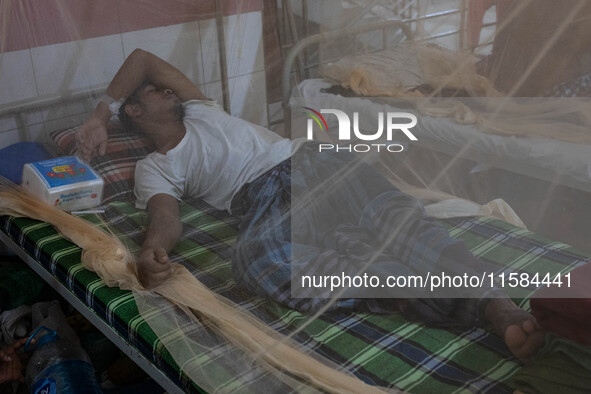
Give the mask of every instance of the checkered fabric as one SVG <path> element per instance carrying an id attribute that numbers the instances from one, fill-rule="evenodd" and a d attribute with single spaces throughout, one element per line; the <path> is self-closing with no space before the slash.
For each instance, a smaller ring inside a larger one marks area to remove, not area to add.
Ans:
<path id="1" fill-rule="evenodd" d="M 428 328 L 420 324 L 410 323 L 398 314 L 382 315 L 342 312 L 328 314 L 312 322 L 295 339 L 307 347 L 352 371 L 358 377 L 369 383 L 399 388 L 412 393 L 441 393 L 466 392 L 511 393 L 514 388 L 511 377 L 521 366 L 511 357 L 502 340 L 483 329 L 456 330 Z M 108 287 L 93 273 L 83 268 L 80 262 L 80 249 L 60 236 L 47 224 L 24 218 L 0 217 L 0 228 L 32 257 L 150 360 L 186 391 L 197 391 L 197 386 L 186 379 L 146 322 L 140 317 L 131 293 Z M 213 290 L 249 309 L 270 326 L 281 332 L 290 332 L 306 322 L 306 314 L 283 307 L 269 299 L 254 296 L 238 287 L 232 279 L 230 261 L 231 247 L 235 241 L 236 220 L 201 203 L 193 202 L 181 205 L 184 236 L 172 255 L 172 259 L 189 267 L 199 279 Z M 490 218 L 451 219 L 442 223 L 453 237 L 461 238 L 473 252 L 500 272 L 566 272 L 590 257 L 562 243 L 551 242 L 530 232 Z M 131 203 L 111 203 L 102 219 L 117 233 L 133 252 L 139 249 L 146 219 L 144 212 L 136 210 Z M 247 373 L 239 376 L 228 376 L 227 391 L 242 392 L 246 381 L 257 377 Z M 527 298 L 535 289 L 525 289 L 509 292 L 523 308 L 529 308 Z M 215 362 L 215 354 L 205 354 L 197 362 Z"/>
<path id="2" fill-rule="evenodd" d="M 587 74 L 568 81 L 564 82 L 555 87 L 550 89 L 543 94 L 544 97 L 591 97 L 591 74 Z"/>
<path id="3" fill-rule="evenodd" d="M 324 290 L 298 288 L 301 294 L 292 293 L 292 277 L 296 280 L 302 275 L 324 277 L 341 273 L 354 277 L 361 269 L 364 274 L 381 278 L 393 275 L 406 277 L 444 270 L 449 275 L 480 274 L 476 268 L 480 263 L 435 220 L 428 216 L 417 200 L 397 189 L 373 167 L 344 152 L 319 152 L 317 143 L 308 143 L 303 146 L 288 160 L 284 161 L 243 188 L 235 199 L 233 213 L 244 215 L 232 259 L 234 279 L 243 287 L 262 296 L 267 296 L 293 309 L 310 312 L 323 308 L 390 313 L 398 309 L 391 298 L 413 298 L 410 288 L 395 294 L 396 289 L 390 289 L 387 301 L 377 299 L 382 293 L 368 298 L 368 288 L 329 304 L 331 295 L 328 289 Z M 465 302 L 457 298 L 435 298 L 414 304 L 412 316 L 416 319 L 442 325 L 459 325 L 457 310 L 462 309 L 462 323 L 469 327 L 476 324 L 478 302 Z M 482 292 L 478 289 L 461 293 L 464 298 L 480 298 Z"/>
<path id="4" fill-rule="evenodd" d="M 104 182 L 103 197 L 102 203 L 106 204 L 115 201 L 133 201 L 134 197 L 134 175 L 136 162 L 144 157 L 152 151 L 148 139 L 140 135 L 127 133 L 122 128 L 119 122 L 111 122 L 108 126 L 109 143 L 105 155 L 93 157 L 89 164 L 102 178 Z M 68 129 L 51 132 L 50 136 L 64 155 L 76 155 L 77 151 L 75 136 L 79 126 Z"/>

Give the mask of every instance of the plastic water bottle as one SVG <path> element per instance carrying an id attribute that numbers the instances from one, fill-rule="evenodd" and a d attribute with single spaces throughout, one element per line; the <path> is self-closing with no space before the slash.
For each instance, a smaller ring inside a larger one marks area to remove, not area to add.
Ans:
<path id="1" fill-rule="evenodd" d="M 80 346 L 67 340 L 59 338 L 56 332 L 41 325 L 31 336 L 25 347 L 25 351 L 34 350 L 26 369 L 26 379 L 30 392 L 34 394 L 90 393 L 103 393 L 95 378 L 94 371 L 87 354 Z M 34 337 L 38 341 L 34 346 L 30 342 Z"/>

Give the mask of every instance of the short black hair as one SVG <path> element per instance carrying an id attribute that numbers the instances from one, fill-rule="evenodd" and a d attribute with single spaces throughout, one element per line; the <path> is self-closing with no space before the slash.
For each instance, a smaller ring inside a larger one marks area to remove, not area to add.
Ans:
<path id="1" fill-rule="evenodd" d="M 123 128 L 123 130 L 129 133 L 141 133 L 142 131 L 133 118 L 129 116 L 125 110 L 126 106 L 140 103 L 139 94 L 140 90 L 146 86 L 151 83 L 146 80 L 129 96 L 128 96 L 119 109 L 118 116 L 120 122 Z"/>

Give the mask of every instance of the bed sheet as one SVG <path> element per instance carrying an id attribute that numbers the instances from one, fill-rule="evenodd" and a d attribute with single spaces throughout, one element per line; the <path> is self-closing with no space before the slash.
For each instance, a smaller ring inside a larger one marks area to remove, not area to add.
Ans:
<path id="1" fill-rule="evenodd" d="M 409 322 L 397 314 L 384 316 L 361 313 L 334 312 L 316 320 L 302 331 L 295 339 L 316 352 L 347 368 L 360 378 L 369 383 L 399 388 L 414 393 L 488 392 L 495 393 L 511 393 L 514 389 L 510 378 L 520 367 L 520 363 L 511 356 L 501 339 L 483 329 L 471 329 L 466 331 L 435 329 Z M 131 292 L 107 287 L 94 273 L 82 268 L 79 248 L 63 238 L 48 224 L 25 218 L 0 217 L 0 228 L 6 234 L 115 330 L 150 360 L 185 391 L 198 391 L 197 385 L 185 377 L 145 321 L 140 317 Z M 184 229 L 184 238 L 170 256 L 174 261 L 183 263 L 204 283 L 218 293 L 246 307 L 269 325 L 284 333 L 292 331 L 306 321 L 307 315 L 283 307 L 272 301 L 250 295 L 236 285 L 231 276 L 230 253 L 238 225 L 235 219 L 200 202 L 182 203 L 181 212 Z M 588 257 L 567 245 L 547 240 L 528 231 L 494 219 L 484 218 L 449 219 L 442 222 L 452 236 L 461 238 L 473 252 L 498 271 L 514 270 L 532 273 L 541 270 L 552 272 L 565 272 L 583 263 Z M 144 212 L 136 210 L 130 203 L 111 203 L 102 218 L 132 251 L 137 251 L 142 240 L 146 217 Z M 242 392 L 246 381 L 257 377 L 246 374 L 239 376 L 227 376 L 226 389 Z M 527 298 L 535 289 L 531 288 L 511 293 L 524 309 L 529 307 Z M 215 359 L 214 355 L 203 354 L 202 361 Z M 96 218 L 87 218 L 99 224 Z"/>
<path id="2" fill-rule="evenodd" d="M 536 137 L 525 137 L 505 136 L 481 133 L 475 125 L 462 125 L 449 118 L 425 116 L 420 116 L 417 124 L 412 131 L 418 139 L 417 145 L 444 152 L 453 156 L 459 153 L 465 157 L 486 165 L 507 169 L 514 172 L 546 180 L 561 182 L 566 185 L 591 192 L 591 145 L 576 144 Z M 332 84 L 322 79 L 308 79 L 295 86 L 292 96 L 293 104 L 298 105 L 304 103 L 312 107 L 317 103 L 321 103 L 323 108 L 337 108 L 349 113 L 355 111 L 359 112 L 372 107 L 378 111 L 406 111 L 405 109 L 395 108 L 372 101 L 368 98 L 348 97 L 322 92 L 323 89 L 330 88 Z M 338 128 L 335 117 L 327 115 L 326 119 L 329 129 Z"/>

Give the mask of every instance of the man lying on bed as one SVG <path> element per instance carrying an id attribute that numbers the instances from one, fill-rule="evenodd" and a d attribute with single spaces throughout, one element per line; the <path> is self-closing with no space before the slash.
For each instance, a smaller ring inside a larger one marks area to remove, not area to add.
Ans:
<path id="1" fill-rule="evenodd" d="M 149 289 L 164 282 L 172 270 L 168 255 L 180 238 L 179 200 L 185 197 L 198 197 L 217 208 L 226 210 L 243 217 L 232 259 L 233 275 L 240 285 L 260 295 L 268 296 L 290 307 L 312 312 L 326 304 L 327 299 L 291 297 L 291 269 L 290 242 L 302 234 L 292 234 L 289 213 L 292 190 L 309 190 L 325 185 L 331 174 L 348 165 L 351 160 L 350 154 L 319 152 L 314 142 L 296 143 L 278 136 L 266 129 L 227 114 L 214 102 L 207 99 L 195 85 L 177 69 L 155 56 L 142 50 L 135 50 L 126 60 L 107 89 L 108 97 L 101 102 L 77 134 L 79 152 L 85 158 L 104 153 L 107 142 L 106 123 L 121 101 L 119 116 L 125 128 L 149 135 L 156 150 L 138 163 L 135 174 L 137 207 L 148 210 L 150 220 L 139 258 L 139 278 Z M 421 272 L 418 265 L 454 264 L 469 273 L 477 271 L 481 263 L 469 252 L 462 242 L 451 238 L 445 230 L 425 214 L 417 201 L 399 191 L 370 166 L 360 165 L 353 172 L 354 182 L 338 182 L 338 197 L 347 202 L 348 212 L 327 198 L 297 213 L 307 218 L 306 231 L 314 234 L 315 244 L 309 245 L 309 259 L 329 268 L 324 271 L 335 272 L 347 265 L 363 266 L 367 260 L 360 251 L 371 249 L 371 237 L 388 244 L 379 261 L 365 271 L 395 275 Z M 523 359 L 531 357 L 543 343 L 543 333 L 533 318 L 493 288 L 485 297 L 445 299 L 441 298 L 396 300 L 347 298 L 336 301 L 331 307 L 386 313 L 399 309 L 409 318 L 440 326 L 478 326 L 491 322 L 515 356 Z M 353 253 L 343 253 L 337 244 L 342 241 L 348 247 L 359 244 Z M 291 185 L 291 173 L 304 174 L 297 185 Z M 344 235 L 332 234 L 344 229 Z"/>

